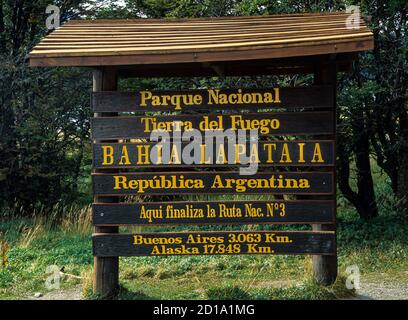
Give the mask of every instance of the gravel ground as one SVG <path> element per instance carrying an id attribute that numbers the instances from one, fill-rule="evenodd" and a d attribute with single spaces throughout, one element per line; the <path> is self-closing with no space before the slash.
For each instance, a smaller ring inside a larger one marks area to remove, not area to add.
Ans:
<path id="1" fill-rule="evenodd" d="M 374 281 L 372 280 L 368 281 L 362 279 L 361 287 L 357 291 L 357 296 L 352 299 L 355 300 L 408 300 L 408 279 L 405 281 Z M 34 300 L 81 300 L 81 286 L 79 285 L 73 288 L 64 290 L 56 290 L 48 293 L 30 297 L 27 299 Z"/>
<path id="2" fill-rule="evenodd" d="M 27 299 L 32 300 L 81 300 L 82 290 L 80 285 L 77 285 L 76 287 L 68 289 L 62 290 L 56 290 L 43 294 L 35 296 L 30 297 Z"/>
<path id="3" fill-rule="evenodd" d="M 360 289 L 357 292 L 357 297 L 353 299 L 362 300 L 408 300 L 408 282 L 403 283 L 399 282 L 388 283 L 386 282 L 363 282 Z"/>

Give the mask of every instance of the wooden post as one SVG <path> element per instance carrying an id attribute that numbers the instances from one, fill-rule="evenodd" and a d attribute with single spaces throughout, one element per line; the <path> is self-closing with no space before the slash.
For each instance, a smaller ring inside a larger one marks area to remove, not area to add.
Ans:
<path id="1" fill-rule="evenodd" d="M 94 257 L 94 273 L 93 292 L 103 298 L 113 298 L 117 293 L 119 286 L 119 257 Z M 104 67 L 93 71 L 93 91 L 113 91 L 117 90 L 117 76 L 116 69 Z M 117 226 L 103 227 L 94 226 L 94 233 L 118 233 L 119 229 Z M 113 203 L 118 202 L 118 197 L 102 197 L 94 196 L 94 203 Z M 95 113 L 93 117 L 117 116 L 117 113 Z M 94 172 L 114 173 L 115 171 L 111 169 L 99 169 Z M 103 142 L 116 142 L 118 141 L 104 140 Z"/>
<path id="2" fill-rule="evenodd" d="M 335 248 L 336 255 L 312 255 L 313 271 L 313 276 L 318 283 L 328 286 L 334 283 L 337 277 L 338 270 L 337 251 L 337 244 Z M 334 113 L 333 121 L 336 126 L 336 91 L 337 65 L 328 63 L 327 65 L 319 65 L 315 71 L 314 78 L 315 85 L 331 85 L 333 92 L 333 107 Z M 312 225 L 313 231 L 336 231 L 336 220 L 334 224 L 316 224 Z M 334 176 L 335 186 L 334 193 L 335 209 L 337 212 L 337 202 L 336 171 L 334 167 Z M 336 130 L 333 138 L 336 142 Z M 335 151 L 334 159 L 336 159 L 336 153 Z"/>

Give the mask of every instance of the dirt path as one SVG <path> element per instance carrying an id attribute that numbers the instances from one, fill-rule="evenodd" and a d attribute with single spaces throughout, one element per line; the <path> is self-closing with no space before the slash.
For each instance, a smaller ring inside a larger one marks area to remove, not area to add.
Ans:
<path id="1" fill-rule="evenodd" d="M 371 280 L 362 281 L 361 287 L 357 292 L 357 296 L 351 300 L 408 300 L 408 281 L 395 281 L 391 282 L 387 281 L 380 281 L 371 279 Z M 81 286 L 77 284 L 77 286 L 69 289 L 52 291 L 38 297 L 29 297 L 30 300 L 82 300 L 82 293 Z"/>
<path id="2" fill-rule="evenodd" d="M 81 300 L 82 298 L 82 290 L 81 285 L 78 285 L 74 287 L 69 289 L 52 291 L 38 297 L 30 297 L 29 300 Z"/>
<path id="3" fill-rule="evenodd" d="M 372 281 L 368 282 L 362 282 L 361 287 L 357 292 L 357 297 L 354 298 L 354 300 L 408 300 L 408 282 L 393 282 Z"/>

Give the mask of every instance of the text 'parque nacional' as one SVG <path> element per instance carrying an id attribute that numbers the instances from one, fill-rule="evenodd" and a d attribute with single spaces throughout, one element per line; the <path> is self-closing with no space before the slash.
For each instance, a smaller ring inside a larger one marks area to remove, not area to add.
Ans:
<path id="1" fill-rule="evenodd" d="M 277 104 L 281 104 L 280 96 L 280 92 L 279 88 L 274 88 L 262 93 L 258 92 L 245 92 L 241 89 L 239 89 L 235 92 L 222 93 L 220 89 L 208 89 L 196 94 L 155 94 L 148 90 L 138 92 L 140 95 L 140 107 L 142 108 L 150 105 L 154 107 L 166 106 L 170 106 L 176 110 L 181 110 L 183 106 L 192 106 L 199 107 L 204 103 L 209 106 L 216 105 L 240 105 L 257 104 L 260 106 L 264 105 Z"/>
<path id="2" fill-rule="evenodd" d="M 166 110 L 171 111 L 197 110 L 242 109 L 242 108 L 256 110 L 260 108 L 288 109 L 293 108 L 326 108 L 331 106 L 333 101 L 333 93 L 329 86 L 311 86 L 309 87 L 292 87 L 256 89 L 222 89 L 216 88 L 196 90 L 163 91 L 149 90 L 141 90 L 134 92 L 97 92 L 93 93 L 92 106 L 94 112 L 107 112 L 111 111 L 122 112 L 135 112 L 158 111 Z"/>

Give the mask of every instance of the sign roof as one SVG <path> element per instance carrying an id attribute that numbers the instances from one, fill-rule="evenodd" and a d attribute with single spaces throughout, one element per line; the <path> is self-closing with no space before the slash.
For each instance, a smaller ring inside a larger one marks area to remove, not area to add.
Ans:
<path id="1" fill-rule="evenodd" d="M 238 17 L 178 19 L 92 20 L 71 20 L 45 37 L 30 53 L 30 65 L 35 66 L 94 66 L 135 65 L 189 63 L 199 62 L 236 61 L 283 58 L 332 54 L 358 52 L 373 49 L 373 35 L 362 18 L 358 21 L 350 21 L 354 23 L 359 22 L 359 29 L 348 28 L 346 24 L 351 15 L 344 12 L 329 13 Z"/>

